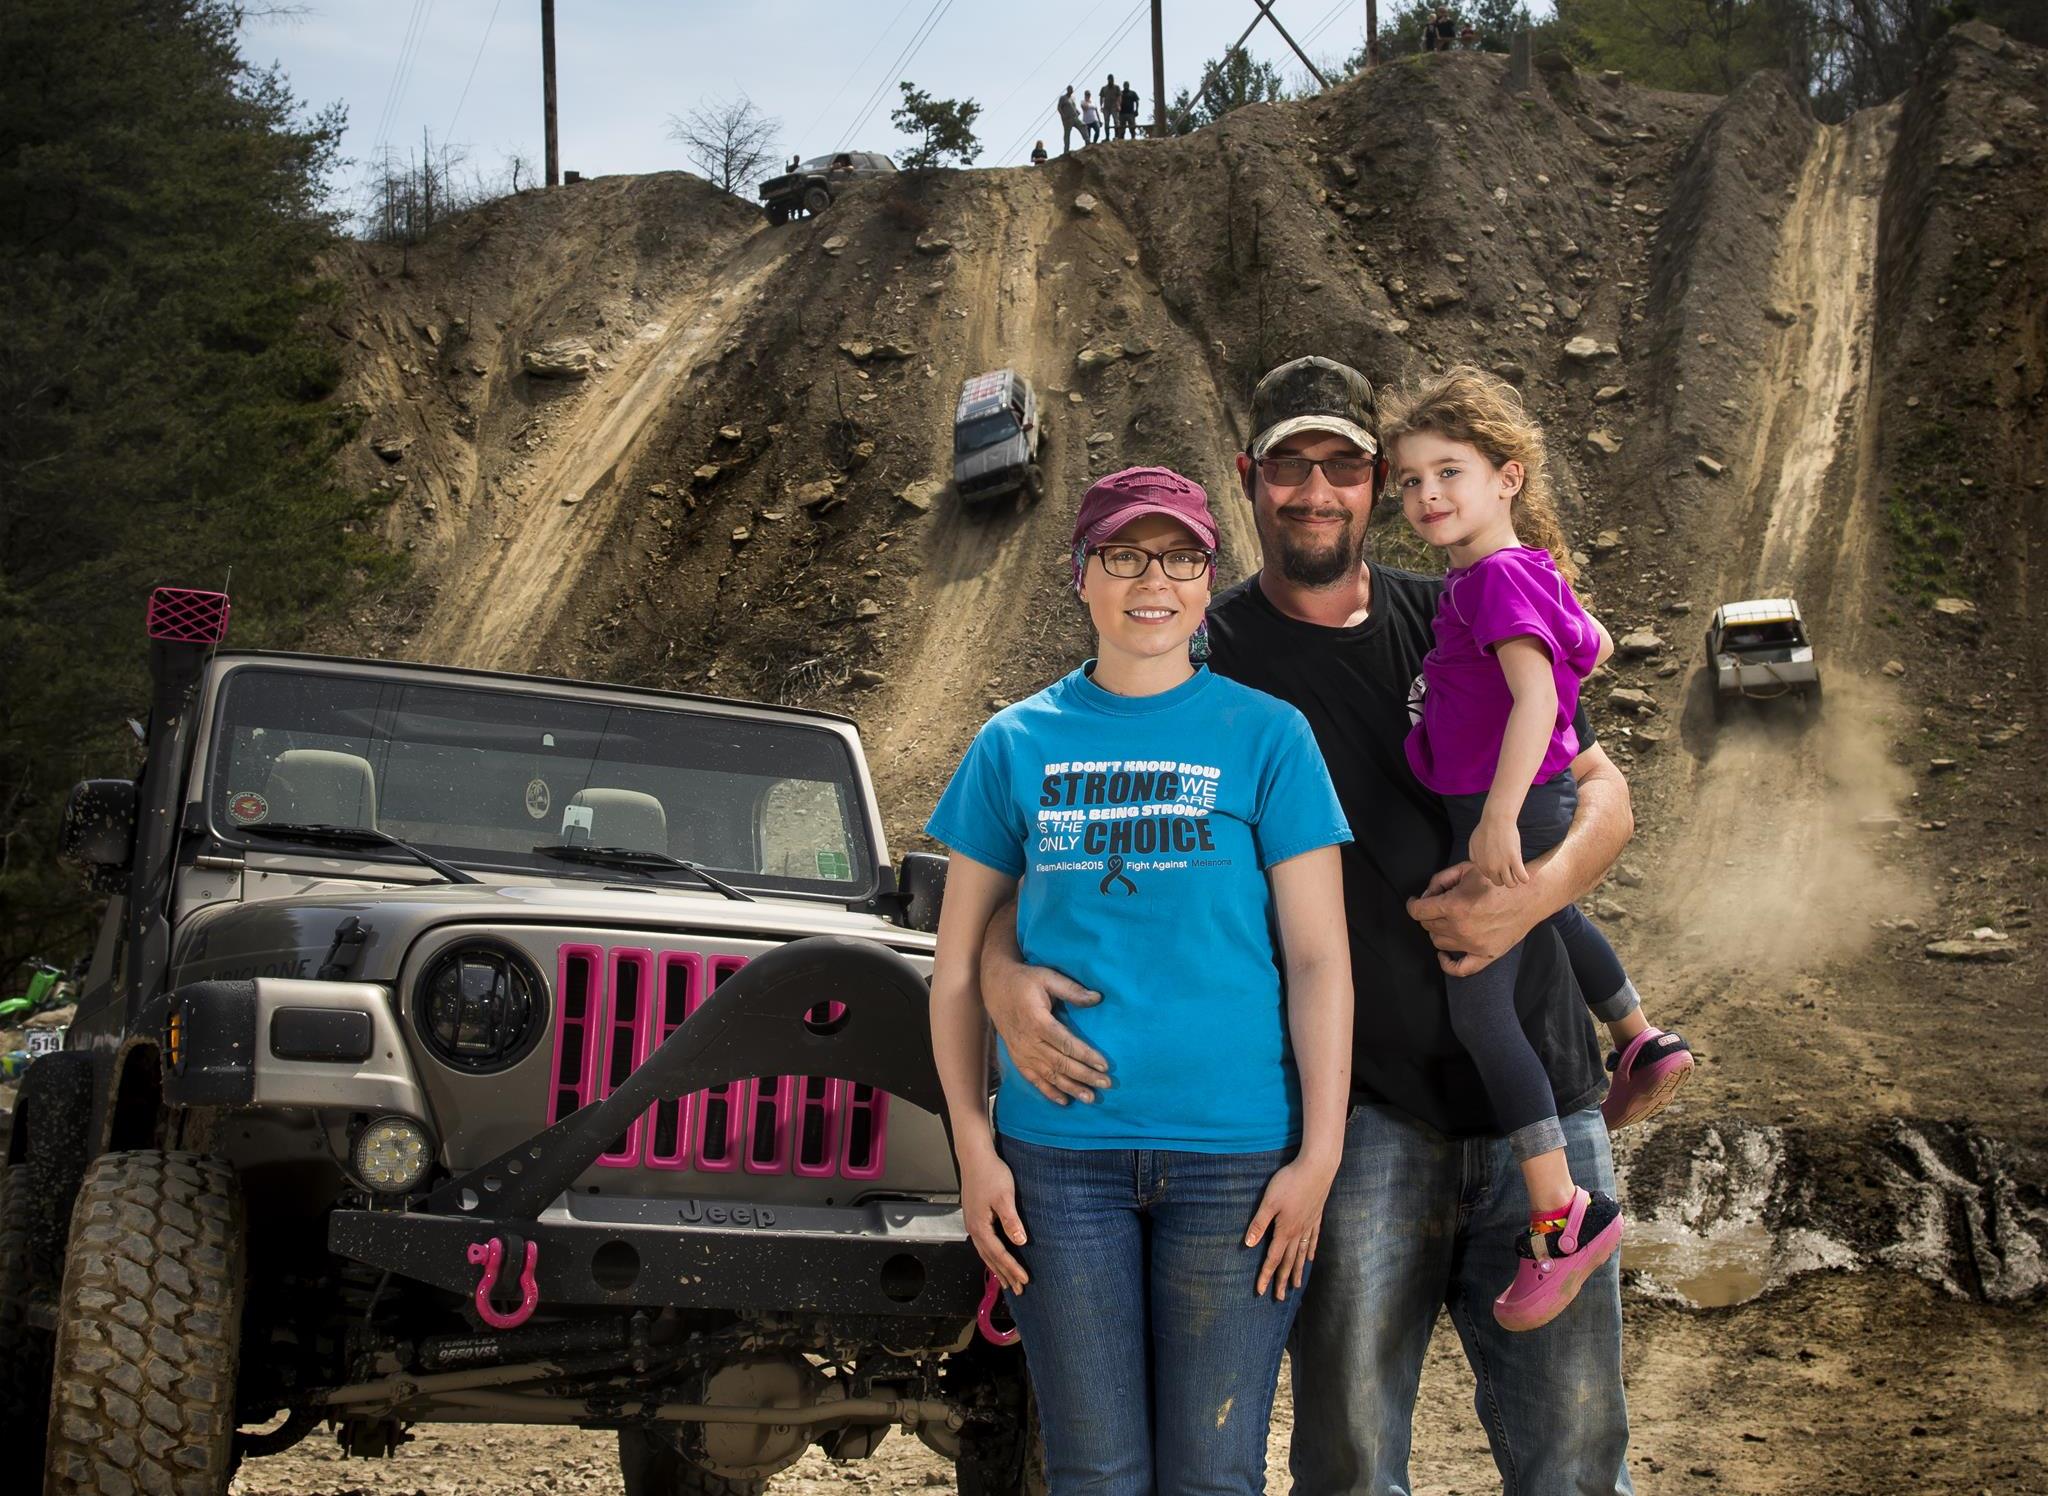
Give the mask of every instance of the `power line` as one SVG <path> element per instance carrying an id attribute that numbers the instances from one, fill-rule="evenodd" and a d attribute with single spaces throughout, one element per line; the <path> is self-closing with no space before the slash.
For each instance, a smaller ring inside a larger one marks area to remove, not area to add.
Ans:
<path id="1" fill-rule="evenodd" d="M 405 30 L 394 69 L 372 138 L 372 152 L 384 143 L 400 76 L 417 32 L 426 0 L 414 0 L 414 5 Z"/>
<path id="2" fill-rule="evenodd" d="M 839 88 L 806 128 L 802 138 L 809 138 L 843 95 L 852 78 L 861 72 L 883 41 L 917 0 L 905 0 L 903 4 L 889 23 L 876 37 L 865 54 L 844 76 Z"/>
<path id="3" fill-rule="evenodd" d="M 1146 8 L 1150 0 L 1139 0 L 1139 4 L 1125 18 L 1119 27 L 1114 27 L 1108 40 L 1096 48 L 1069 76 L 1077 79 L 1085 77 L 1096 63 L 1107 55 L 1127 35 Z M 1025 141 L 1035 138 L 1035 133 L 1057 110 L 1057 99 L 1054 104 L 1044 108 L 1003 154 L 1003 159 L 1013 158 L 1022 151 Z"/>
<path id="4" fill-rule="evenodd" d="M 883 93 L 890 79 L 899 73 L 907 56 L 920 35 L 935 17 L 945 0 L 935 0 L 932 6 L 914 28 L 909 39 L 891 64 L 883 70 L 878 82 L 857 108 L 852 121 L 835 141 L 834 151 L 844 148 L 874 103 Z"/>
<path id="5" fill-rule="evenodd" d="M 416 0 L 414 18 L 417 24 L 409 33 L 402 47 L 384 117 L 380 122 L 377 140 L 379 146 L 388 142 L 391 130 L 395 127 L 402 112 L 403 101 L 430 22 L 434 0 Z"/>
<path id="6" fill-rule="evenodd" d="M 470 70 L 449 125 L 444 133 L 444 141 L 452 137 L 469 92 L 503 0 L 497 0 L 485 29 Z"/>
<path id="7" fill-rule="evenodd" d="M 1038 75 L 1059 51 L 1063 49 L 1093 16 L 1093 10 L 1089 9 L 1068 33 L 1046 53 L 1039 63 L 1012 89 L 1011 93 L 989 111 L 991 117 L 999 115 L 1027 84 Z"/>
<path id="8" fill-rule="evenodd" d="M 419 33 L 415 40 L 413 50 L 399 85 L 399 93 L 394 103 L 394 112 L 390 125 L 393 130 L 397 127 L 404 105 L 404 101 L 424 48 L 425 37 L 430 29 L 435 0 L 427 0 Z"/>
<path id="9" fill-rule="evenodd" d="M 927 21 L 882 79 L 859 116 L 844 135 L 836 148 L 843 149 L 856 137 L 885 97 L 891 79 L 899 79 L 951 7 L 955 0 L 935 0 L 933 11 L 927 14 Z"/>
<path id="10" fill-rule="evenodd" d="M 1071 75 L 1076 78 L 1085 77 L 1093 67 L 1121 43 L 1148 9 L 1149 0 L 1140 0 L 1105 42 L 1098 46 Z M 1025 141 L 1032 139 L 1035 133 L 1056 110 L 1056 102 L 1041 111 L 1004 153 L 1002 159 L 1014 158 L 1022 149 Z"/>
<path id="11" fill-rule="evenodd" d="M 1333 24 L 1353 8 L 1356 0 L 1340 0 L 1318 24 L 1303 36 L 1302 45 L 1305 50 Z"/>

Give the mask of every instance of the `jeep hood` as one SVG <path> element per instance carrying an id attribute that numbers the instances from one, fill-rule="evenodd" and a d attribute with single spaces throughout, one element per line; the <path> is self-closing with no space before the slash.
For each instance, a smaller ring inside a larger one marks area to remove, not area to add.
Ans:
<path id="1" fill-rule="evenodd" d="M 452 924 L 496 928 L 542 925 L 659 937 L 695 935 L 788 941 L 820 933 L 870 939 L 912 956 L 930 956 L 935 938 L 828 902 L 762 897 L 748 904 L 687 888 L 638 890 L 594 881 L 366 887 L 337 881 L 311 881 L 303 894 L 221 905 L 194 914 L 181 925 L 172 961 L 173 985 L 201 979 L 261 976 L 315 976 L 340 927 L 354 917 L 370 931 L 351 976 L 360 980 L 393 981 L 405 950 L 424 933 Z"/>
<path id="2" fill-rule="evenodd" d="M 955 479 L 958 484 L 967 485 L 1007 470 L 1020 468 L 1030 460 L 1025 432 L 1020 431 L 1015 435 L 985 448 L 957 456 L 955 460 Z"/>

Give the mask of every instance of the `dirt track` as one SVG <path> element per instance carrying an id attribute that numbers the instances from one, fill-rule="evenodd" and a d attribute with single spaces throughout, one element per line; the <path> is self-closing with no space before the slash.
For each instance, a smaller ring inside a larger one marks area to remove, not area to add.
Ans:
<path id="1" fill-rule="evenodd" d="M 701 288 L 664 306 L 634 336 L 628 352 L 586 390 L 572 415 L 553 432 L 548 457 L 506 490 L 508 514 L 479 514 L 465 550 L 471 559 L 452 570 L 417 645 L 422 657 L 479 668 L 530 669 L 535 653 L 573 597 L 588 567 L 626 492 L 618 477 L 656 416 L 670 403 L 688 398 L 695 367 L 719 346 L 787 252 L 761 235 L 707 269 Z"/>
<path id="2" fill-rule="evenodd" d="M 1867 946 L 1875 918 L 1919 914 L 1925 898 L 1873 849 L 1894 824 L 1911 781 L 1890 759 L 1900 699 L 1865 652 L 1871 614 L 1886 603 L 1871 581 L 1875 498 L 1860 484 L 1871 392 L 1877 209 L 1898 111 L 1887 107 L 1820 129 L 1780 235 L 1774 302 L 1791 321 L 1779 331 L 1749 406 L 1757 415 L 1745 489 L 1695 521 L 1699 530 L 1734 538 L 1717 573 L 1709 568 L 1715 599 L 1794 595 L 1828 658 L 1824 724 L 1785 720 L 1792 713 L 1738 711 L 1717 731 L 1705 669 L 1697 670 L 1684 706 L 1686 748 L 1663 787 L 1689 803 L 1683 826 L 1648 852 L 1690 876 L 1667 879 L 1658 921 L 1677 942 L 1647 968 L 1657 990 L 1683 990 L 1691 972 L 1738 967 L 1786 975 Z M 1698 615 L 1672 621 L 1690 631 Z"/>

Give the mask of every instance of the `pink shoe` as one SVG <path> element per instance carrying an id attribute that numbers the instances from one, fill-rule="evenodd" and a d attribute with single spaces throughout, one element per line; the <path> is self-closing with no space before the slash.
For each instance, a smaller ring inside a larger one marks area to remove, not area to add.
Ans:
<path id="1" fill-rule="evenodd" d="M 1520 1259 L 1513 1282 L 1493 1303 L 1496 1320 L 1509 1331 L 1535 1330 L 1555 1318 L 1573 1302 L 1587 1278 L 1618 1249 L 1623 1235 L 1623 1219 L 1617 1203 L 1610 1197 L 1577 1189 L 1562 1229 L 1553 1231 L 1526 1230 L 1516 1242 Z"/>
<path id="2" fill-rule="evenodd" d="M 1695 1061 L 1682 1035 L 1652 1027 L 1637 1035 L 1623 1050 L 1610 1054 L 1606 1065 L 1614 1077 L 1601 1110 L 1610 1133 L 1646 1119 L 1665 1107 L 1692 1073 Z"/>

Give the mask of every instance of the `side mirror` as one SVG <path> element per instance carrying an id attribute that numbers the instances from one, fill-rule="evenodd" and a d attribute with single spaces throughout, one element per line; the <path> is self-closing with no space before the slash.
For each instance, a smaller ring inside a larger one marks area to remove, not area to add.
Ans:
<path id="1" fill-rule="evenodd" d="M 120 779 L 87 780 L 75 786 L 66 805 L 60 836 L 60 856 L 87 869 L 95 888 L 106 892 L 132 861 L 137 819 L 137 785 L 132 781 Z"/>
<path id="2" fill-rule="evenodd" d="M 948 858 L 930 853 L 905 853 L 901 863 L 898 878 L 903 924 L 907 929 L 934 934 L 938 928 L 948 866 Z"/>

